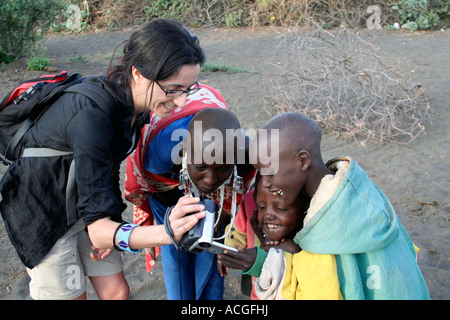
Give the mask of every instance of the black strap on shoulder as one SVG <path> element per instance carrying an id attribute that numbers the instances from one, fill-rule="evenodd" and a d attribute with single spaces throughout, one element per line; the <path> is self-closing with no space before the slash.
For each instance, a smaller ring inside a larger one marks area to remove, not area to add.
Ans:
<path id="1" fill-rule="evenodd" d="M 23 123 L 19 128 L 9 143 L 5 151 L 5 159 L 14 159 L 14 153 L 16 148 L 24 136 L 27 132 L 40 117 L 57 99 L 61 95 L 63 91 L 77 83 L 81 82 L 83 79 L 77 74 L 73 74 L 63 81 L 61 86 L 56 87 L 51 93 L 34 106 L 28 118 Z"/>
<path id="2" fill-rule="evenodd" d="M 111 93 L 109 93 L 106 89 L 99 85 L 92 83 L 86 82 L 74 85 L 64 90 L 64 92 L 78 93 L 86 96 L 93 100 L 97 105 L 101 106 L 114 104 L 115 100 Z"/>
<path id="3" fill-rule="evenodd" d="M 69 92 L 82 94 L 88 97 L 100 106 L 105 105 L 110 105 L 115 103 L 115 100 L 112 95 L 104 88 L 99 85 L 86 82 L 73 84 L 75 83 L 68 81 L 68 83 L 59 87 L 47 97 L 34 107 L 28 119 L 23 122 L 23 123 L 11 140 L 6 149 L 5 154 L 5 159 L 14 159 L 13 153 L 25 134 L 48 108 L 63 92 Z M 74 81 L 81 81 L 83 78 Z M 75 76 L 79 76 L 76 73 Z"/>
<path id="4" fill-rule="evenodd" d="M 74 85 L 66 89 L 65 92 L 78 93 L 82 94 L 88 97 L 100 106 L 114 104 L 115 101 L 111 94 L 105 89 L 98 85 L 84 82 L 84 83 Z M 76 193 L 75 170 L 75 162 L 73 159 L 70 166 L 68 180 L 66 190 L 66 201 L 67 223 L 69 225 L 76 222 L 78 218 L 76 210 Z"/>
<path id="5" fill-rule="evenodd" d="M 72 160 L 69 170 L 68 179 L 66 189 L 66 207 L 67 225 L 71 225 L 75 223 L 78 219 L 76 207 L 76 190 L 75 167 L 75 160 Z"/>
<path id="6" fill-rule="evenodd" d="M 98 105 L 105 105 L 114 104 L 115 100 L 111 94 L 104 88 L 99 85 L 91 83 L 80 83 L 72 86 L 63 88 L 64 92 L 80 93 L 88 97 Z M 74 159 L 72 160 L 69 171 L 66 189 L 66 204 L 67 224 L 71 225 L 79 219 L 76 211 L 76 191 L 75 172 L 76 168 Z M 20 128 L 20 139 L 16 141 L 16 145 L 25 134 L 35 121 L 28 119 L 26 125 Z M 40 151 L 44 148 L 36 148 L 38 156 L 52 156 L 51 151 L 56 151 L 51 149 L 46 149 L 45 153 Z M 57 152 L 53 155 L 58 156 L 62 154 Z M 47 151 L 50 150 L 50 153 Z"/>

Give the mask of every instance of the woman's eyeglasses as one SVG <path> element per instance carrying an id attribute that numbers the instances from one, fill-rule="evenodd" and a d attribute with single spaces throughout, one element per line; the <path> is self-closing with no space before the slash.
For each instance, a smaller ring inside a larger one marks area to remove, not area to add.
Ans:
<path id="1" fill-rule="evenodd" d="M 182 95 L 183 94 L 191 95 L 199 91 L 201 88 L 197 81 L 194 84 L 191 88 L 184 90 L 180 90 L 174 89 L 176 90 L 170 90 L 166 89 L 159 83 L 155 79 L 156 84 L 160 87 L 162 91 L 164 91 L 167 97 L 177 97 Z"/>

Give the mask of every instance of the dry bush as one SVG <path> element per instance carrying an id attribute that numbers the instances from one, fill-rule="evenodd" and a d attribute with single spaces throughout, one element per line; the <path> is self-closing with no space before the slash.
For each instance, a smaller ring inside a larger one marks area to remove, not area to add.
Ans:
<path id="1" fill-rule="evenodd" d="M 167 18 L 176 20 L 189 27 L 207 26 L 212 27 L 222 26 L 226 25 L 227 18 L 236 16 L 236 22 L 236 26 L 243 26 L 248 7 L 252 1 L 248 0 L 241 1 L 233 0 L 172 0 L 168 1 L 164 0 L 129 0 L 125 1 L 109 0 L 77 0 L 79 1 L 86 2 L 90 9 L 91 24 L 99 28 L 121 28 L 140 24 L 158 18 Z M 239 12 L 239 20 L 237 17 Z"/>
<path id="2" fill-rule="evenodd" d="M 89 22 L 92 27 L 103 28 L 120 28 L 138 24 L 160 17 L 175 19 L 190 27 L 205 26 L 215 27 L 222 26 L 232 27 L 247 26 L 257 27 L 266 25 L 285 26 L 308 23 L 311 18 L 328 27 L 338 26 L 342 24 L 351 27 L 366 27 L 365 22 L 368 16 L 367 9 L 369 5 L 378 5 L 382 11 L 381 20 L 382 25 L 395 22 L 392 16 L 398 16 L 397 12 L 391 9 L 385 1 L 377 0 L 246 0 L 133 0 L 122 1 L 112 0 L 71 0 L 81 7 L 87 7 L 89 11 Z"/>
<path id="3" fill-rule="evenodd" d="M 359 27 L 366 27 L 366 21 L 370 14 L 366 12 L 368 7 L 374 5 L 380 6 L 381 14 L 381 24 L 384 25 L 394 22 L 398 12 L 393 11 L 385 1 L 373 0 L 326 0 L 298 0 L 303 5 L 300 9 L 303 18 L 305 22 L 308 22 L 311 18 L 323 25 L 330 26 L 338 26 L 343 25 L 354 28 Z"/>
<path id="4" fill-rule="evenodd" d="M 136 25 L 146 21 L 146 17 L 143 11 L 145 5 L 145 1 L 139 0 L 124 1 L 106 0 L 83 0 L 89 8 L 90 14 L 91 25 L 97 28 L 106 28 L 113 29 L 117 27 L 124 27 Z"/>
<path id="5" fill-rule="evenodd" d="M 294 111 L 303 113 L 317 121 L 325 131 L 336 133 L 344 137 L 357 139 L 363 144 L 367 141 L 410 143 L 425 130 L 425 124 L 430 121 L 428 104 L 425 99 L 421 85 L 412 83 L 412 72 L 407 75 L 401 74 L 391 58 L 381 56 L 375 47 L 362 39 L 355 33 L 343 27 L 339 27 L 333 31 L 325 31 L 316 22 L 313 32 L 307 32 L 297 28 L 285 29 L 279 33 L 280 45 L 285 47 L 286 57 L 280 57 L 282 64 L 276 66 L 279 70 L 278 76 L 271 79 L 265 79 L 266 95 L 266 110 L 272 115 L 282 112 Z"/>
<path id="6" fill-rule="evenodd" d="M 381 11 L 381 25 L 391 24 L 397 20 L 398 13 L 390 8 L 386 1 L 376 0 L 273 0 L 258 0 L 249 2 L 245 9 L 248 13 L 247 20 L 247 24 L 253 27 L 270 24 L 278 26 L 286 26 L 302 24 L 309 24 L 310 19 L 317 21 L 323 26 L 330 27 L 335 27 L 342 25 L 353 28 L 360 27 L 366 27 L 367 18 L 372 14 L 366 12 L 369 6 L 377 5 Z"/>

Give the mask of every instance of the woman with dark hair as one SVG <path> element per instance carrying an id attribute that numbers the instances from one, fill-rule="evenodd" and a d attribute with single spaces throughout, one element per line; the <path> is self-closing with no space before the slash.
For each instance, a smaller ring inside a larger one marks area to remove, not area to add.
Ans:
<path id="1" fill-rule="evenodd" d="M 138 226 L 122 222 L 122 213 L 126 206 L 122 202 L 119 180 L 120 163 L 135 149 L 140 138 L 143 125 L 147 123 L 151 112 L 162 118 L 168 117 L 174 108 L 184 108 L 188 96 L 201 89 L 196 80 L 206 57 L 197 38 L 177 22 L 165 19 L 157 19 L 147 24 L 133 34 L 125 44 L 123 56 L 117 64 L 110 66 L 105 77 L 90 77 L 83 81 L 99 87 L 110 96 L 112 103 L 101 103 L 82 93 L 67 92 L 54 102 L 24 137 L 24 155 L 11 165 L 0 182 L 0 208 L 8 234 L 31 278 L 30 291 L 32 299 L 86 299 L 86 282 L 84 276 L 88 275 L 100 299 L 128 299 L 129 289 L 123 274 L 120 250 L 135 252 L 140 249 L 172 243 L 163 226 Z M 198 198 L 182 197 L 170 213 L 170 224 L 177 241 L 204 215 L 203 205 L 197 204 Z M 72 165 L 75 162 L 76 202 L 76 219 L 70 220 L 66 208 L 66 190 Z M 32 152 L 44 148 L 58 151 L 52 157 Z M 197 211 L 201 212 L 191 215 L 184 215 Z"/>

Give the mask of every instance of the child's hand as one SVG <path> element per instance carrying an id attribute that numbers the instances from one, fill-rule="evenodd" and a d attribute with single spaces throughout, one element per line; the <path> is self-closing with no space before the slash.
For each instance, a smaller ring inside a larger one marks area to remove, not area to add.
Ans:
<path id="1" fill-rule="evenodd" d="M 243 249 L 238 246 L 238 253 L 225 250 L 223 254 L 218 254 L 218 260 L 221 264 L 227 268 L 231 268 L 236 269 L 247 271 L 252 267 L 256 259 L 257 253 L 257 248 Z"/>
<path id="2" fill-rule="evenodd" d="M 227 268 L 219 259 L 217 262 L 218 266 L 218 268 L 219 272 L 222 277 L 226 277 L 227 275 L 228 269 L 230 268 Z"/>
<path id="3" fill-rule="evenodd" d="M 291 239 L 284 239 L 279 243 L 278 244 L 271 246 L 281 250 L 286 251 L 293 254 L 297 253 L 301 251 L 301 248 Z"/>
<path id="4" fill-rule="evenodd" d="M 286 239 L 276 240 L 271 240 L 267 238 L 265 238 L 264 242 L 261 243 L 264 245 L 264 249 L 267 251 L 269 248 L 273 247 L 277 247 L 279 246 L 286 241 Z"/>

